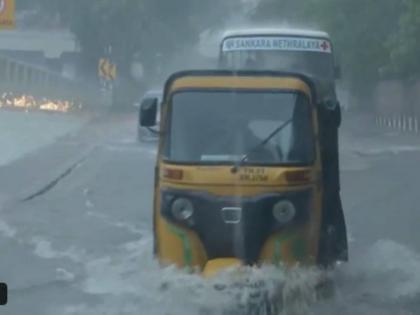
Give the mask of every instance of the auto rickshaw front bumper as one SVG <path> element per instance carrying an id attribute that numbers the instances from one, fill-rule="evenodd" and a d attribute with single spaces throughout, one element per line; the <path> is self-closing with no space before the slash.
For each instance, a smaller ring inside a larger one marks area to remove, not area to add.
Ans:
<path id="1" fill-rule="evenodd" d="M 231 268 L 238 267 L 242 265 L 242 263 L 239 259 L 235 258 L 221 258 L 217 259 L 209 260 L 206 264 L 203 269 L 202 274 L 205 278 L 209 278 L 210 277 L 215 276 L 221 272 Z"/>
<path id="2" fill-rule="evenodd" d="M 207 270 L 204 274 L 214 274 L 211 270 L 232 264 L 237 265 L 239 261 L 246 265 L 256 265 L 269 263 L 280 264 L 309 263 L 316 257 L 319 226 L 319 208 L 315 211 L 312 189 L 304 188 L 286 192 L 268 193 L 241 197 L 240 202 L 233 196 L 221 197 L 206 193 L 181 190 L 161 190 L 161 201 L 157 217 L 155 235 L 159 244 L 158 256 L 161 260 L 176 264 L 182 267 L 196 267 Z M 186 220 L 174 215 L 174 206 L 175 200 L 182 200 L 195 206 Z M 275 217 L 273 209 L 279 204 L 286 205 L 293 215 L 284 222 L 286 212 L 283 206 L 278 209 L 283 216 L 281 221 Z"/>

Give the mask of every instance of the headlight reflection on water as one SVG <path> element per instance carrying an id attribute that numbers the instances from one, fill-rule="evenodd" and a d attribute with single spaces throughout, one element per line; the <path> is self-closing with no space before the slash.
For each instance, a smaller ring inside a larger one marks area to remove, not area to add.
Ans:
<path id="1" fill-rule="evenodd" d="M 3 93 L 0 97 L 0 108 L 18 109 L 27 110 L 25 111 L 33 110 L 46 111 L 59 112 L 63 112 L 63 113 L 82 108 L 82 104 L 73 101 L 56 99 L 41 98 L 37 98 L 31 95 L 15 95 L 12 93 Z"/>

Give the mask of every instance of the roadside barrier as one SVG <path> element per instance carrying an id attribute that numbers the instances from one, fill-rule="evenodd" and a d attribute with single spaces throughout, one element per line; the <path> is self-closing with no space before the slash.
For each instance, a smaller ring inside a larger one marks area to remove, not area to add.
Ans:
<path id="1" fill-rule="evenodd" d="M 406 133 L 410 133 L 419 134 L 420 132 L 420 119 L 418 116 L 398 115 L 394 115 L 392 116 L 376 116 L 375 122 L 378 127 L 383 128 L 395 130 Z"/>
<path id="2" fill-rule="evenodd" d="M 24 63 L 5 56 L 0 56 L 0 103 L 4 103 L 4 99 L 12 94 L 16 100 L 21 101 L 25 99 L 52 100 L 57 100 L 60 102 L 69 102 L 77 104 L 85 104 L 93 105 L 99 101 L 99 89 L 97 90 L 81 80 L 73 80 L 62 76 L 61 74 L 50 71 L 44 68 Z"/>

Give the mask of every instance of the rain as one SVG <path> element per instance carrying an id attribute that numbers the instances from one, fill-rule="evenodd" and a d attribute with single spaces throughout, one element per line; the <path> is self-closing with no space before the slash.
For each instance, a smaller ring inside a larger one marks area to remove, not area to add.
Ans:
<path id="1" fill-rule="evenodd" d="M 292 0 L 89 0 L 0 0 L 0 284 L 0 314 L 69 315 L 207 315 L 214 314 L 245 315 L 305 315 L 332 314 L 420 315 L 420 244 L 418 195 L 420 150 L 420 45 L 417 39 L 420 29 L 420 2 L 413 0 L 398 1 Z M 317 212 L 328 213 L 322 199 L 335 194 L 340 195 L 345 224 L 334 222 L 333 227 L 344 233 L 348 261 L 334 260 L 333 268 L 326 269 L 319 263 L 322 240 L 323 226 Z M 337 181 L 329 189 L 327 169 Z M 337 149 L 337 161 L 326 153 Z M 221 272 L 207 277 L 213 267 Z M 338 127 L 337 148 L 333 136 Z M 308 253 L 316 252 L 316 264 Z M 265 159 L 266 151 L 276 153 Z"/>

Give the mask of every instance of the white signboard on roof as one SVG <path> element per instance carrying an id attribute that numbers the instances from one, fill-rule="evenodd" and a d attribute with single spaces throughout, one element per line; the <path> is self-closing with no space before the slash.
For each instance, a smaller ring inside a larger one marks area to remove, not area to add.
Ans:
<path id="1" fill-rule="evenodd" d="M 263 50 L 275 50 L 298 51 L 308 51 L 326 53 L 331 53 L 332 51 L 330 42 L 326 39 L 322 39 L 307 37 L 274 36 L 261 36 L 253 37 L 243 36 L 241 37 L 232 37 L 228 38 L 223 41 L 222 50 L 223 52 L 236 51 Z"/>

